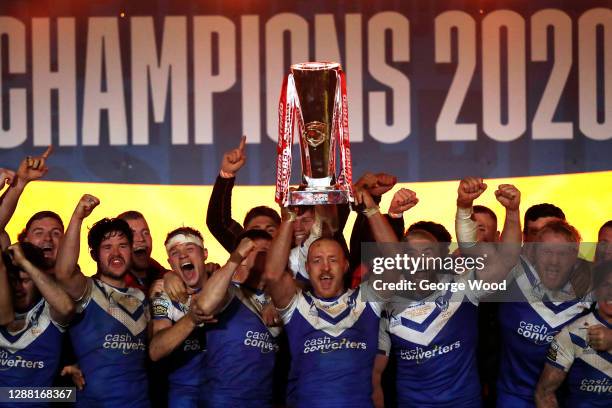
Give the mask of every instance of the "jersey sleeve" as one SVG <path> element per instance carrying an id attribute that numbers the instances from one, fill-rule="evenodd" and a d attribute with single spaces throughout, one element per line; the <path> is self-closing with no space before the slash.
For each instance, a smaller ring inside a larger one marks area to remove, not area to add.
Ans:
<path id="1" fill-rule="evenodd" d="M 389 356 L 391 348 L 391 341 L 389 329 L 389 320 L 387 315 L 383 310 L 383 314 L 379 322 L 378 352 L 378 354 L 384 354 L 385 356 Z"/>
<path id="2" fill-rule="evenodd" d="M 161 292 L 154 297 L 151 301 L 151 316 L 152 320 L 172 320 L 170 314 L 171 316 L 172 303 L 169 297 L 165 292 Z"/>
<path id="3" fill-rule="evenodd" d="M 302 293 L 300 289 L 297 290 L 293 297 L 289 303 L 285 308 L 280 309 L 276 308 L 283 323 L 283 324 L 287 324 L 290 322 L 291 318 L 297 307 L 300 297 L 302 297 Z"/>
<path id="4" fill-rule="evenodd" d="M 564 372 L 568 372 L 572 365 L 575 357 L 574 348 L 568 327 L 564 327 L 561 332 L 557 334 L 551 343 L 546 359 L 547 363 L 564 371 Z"/>
<path id="5" fill-rule="evenodd" d="M 360 291 L 359 296 L 361 300 L 368 303 L 377 316 L 381 316 L 382 310 L 385 304 L 389 299 L 382 297 L 380 293 L 374 289 L 370 281 L 366 280 L 359 285 L 359 289 Z"/>
<path id="6" fill-rule="evenodd" d="M 75 301 L 76 305 L 76 313 L 79 314 L 85 310 L 89 304 L 92 298 L 93 286 L 93 279 L 88 277 L 86 280 L 86 286 L 83 294 L 80 298 Z"/>

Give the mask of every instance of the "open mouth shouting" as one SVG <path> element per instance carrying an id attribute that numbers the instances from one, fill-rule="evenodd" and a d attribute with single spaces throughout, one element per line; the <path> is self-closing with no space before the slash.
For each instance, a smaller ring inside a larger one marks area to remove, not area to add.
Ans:
<path id="1" fill-rule="evenodd" d="M 147 255 L 147 247 L 145 246 L 138 246 L 140 247 L 135 247 L 133 250 L 133 254 L 138 257 L 142 257 Z"/>
<path id="2" fill-rule="evenodd" d="M 120 268 L 124 266 L 125 265 L 125 261 L 122 256 L 118 256 L 114 257 L 111 257 L 109 260 L 109 266 L 112 268 Z"/>
<path id="3" fill-rule="evenodd" d="M 41 248 L 43 252 L 44 257 L 47 258 L 52 258 L 54 253 L 55 247 L 52 243 L 44 243 Z"/>
<path id="4" fill-rule="evenodd" d="M 195 266 L 192 262 L 188 261 L 187 262 L 183 262 L 180 266 L 181 272 L 185 280 L 185 281 L 189 282 L 193 280 L 197 277 L 197 274 Z"/>
<path id="5" fill-rule="evenodd" d="M 323 273 L 319 278 L 320 285 L 323 290 L 327 290 L 331 289 L 334 280 L 332 275 L 327 273 Z"/>

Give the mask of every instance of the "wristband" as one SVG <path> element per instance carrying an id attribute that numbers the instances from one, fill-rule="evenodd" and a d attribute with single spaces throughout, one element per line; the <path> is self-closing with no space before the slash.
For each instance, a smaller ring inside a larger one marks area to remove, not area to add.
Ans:
<path id="1" fill-rule="evenodd" d="M 363 212 L 363 214 L 368 218 L 369 218 L 375 214 L 378 213 L 380 213 L 379 207 L 377 206 L 372 206 L 374 207 L 366 208 Z"/>
<path id="2" fill-rule="evenodd" d="M 234 178 L 235 176 L 235 174 L 234 173 L 226 172 L 222 170 L 220 170 L 219 175 L 223 178 Z"/>
<path id="3" fill-rule="evenodd" d="M 400 213 L 396 213 L 388 212 L 387 214 L 392 218 L 398 219 L 403 217 L 403 213 L 401 211 Z"/>
<path id="4" fill-rule="evenodd" d="M 241 254 L 236 251 L 235 251 L 230 254 L 230 256 L 228 262 L 239 264 L 244 260 L 244 258 Z"/>
<path id="5" fill-rule="evenodd" d="M 456 212 L 455 225 L 458 243 L 460 247 L 467 248 L 474 246 L 477 240 L 477 223 L 470 218 L 473 212 L 472 208 L 466 208 L 458 207 Z"/>

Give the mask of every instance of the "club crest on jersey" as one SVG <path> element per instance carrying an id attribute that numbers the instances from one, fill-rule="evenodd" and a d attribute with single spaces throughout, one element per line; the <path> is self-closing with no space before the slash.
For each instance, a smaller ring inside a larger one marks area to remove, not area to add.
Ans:
<path id="1" fill-rule="evenodd" d="M 436 306 L 441 312 L 445 312 L 448 308 L 449 307 L 449 303 L 448 299 L 444 296 L 439 296 L 435 301 Z"/>

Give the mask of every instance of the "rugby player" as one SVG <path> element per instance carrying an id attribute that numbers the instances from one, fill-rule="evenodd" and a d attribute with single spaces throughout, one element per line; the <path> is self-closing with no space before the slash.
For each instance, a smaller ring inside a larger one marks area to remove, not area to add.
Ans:
<path id="1" fill-rule="evenodd" d="M 377 357 L 373 377 L 376 407 L 384 406 L 382 391 L 381 376 L 390 356 L 395 359 L 397 367 L 397 402 L 399 407 L 481 407 L 480 386 L 476 362 L 476 351 L 478 340 L 478 322 L 477 307 L 481 298 L 488 294 L 484 290 L 471 289 L 467 281 L 476 279 L 488 282 L 498 282 L 506 276 L 517 261 L 520 253 L 521 232 L 519 211 L 520 193 L 513 185 L 500 185 L 495 194 L 497 199 L 506 208 L 506 218 L 502 238 L 506 246 L 499 248 L 482 244 L 483 268 L 462 274 L 444 273 L 431 269 L 418 271 L 410 276 L 417 284 L 424 280 L 431 282 L 465 282 L 465 290 L 453 291 L 449 285 L 447 289 L 431 291 L 416 290 L 403 302 L 388 302 L 383 310 L 380 327 L 379 346 L 380 353 Z M 411 229 L 405 239 L 409 246 L 409 255 L 415 257 L 424 254 L 437 259 L 447 256 L 447 249 L 427 230 Z M 457 223 L 461 222 L 463 217 L 470 217 L 472 202 L 485 191 L 486 186 L 481 179 L 468 178 L 461 181 L 458 191 Z M 476 241 L 477 227 L 475 222 L 470 234 L 458 236 L 460 244 L 466 244 L 464 256 L 475 248 L 467 249 Z"/>
<path id="2" fill-rule="evenodd" d="M 266 260 L 266 288 L 280 313 L 289 341 L 292 362 L 290 378 L 289 405 L 299 407 L 369 407 L 373 406 L 371 382 L 373 362 L 377 351 L 378 326 L 380 315 L 380 303 L 367 301 L 366 294 L 362 291 L 370 292 L 369 285 L 363 284 L 356 289 L 346 289 L 343 279 L 349 268 L 348 253 L 336 239 L 323 237 L 313 242 L 309 248 L 306 265 L 313 291 L 302 291 L 286 269 L 296 214 L 287 211 Z M 356 203 L 364 203 L 367 219 L 378 242 L 397 242 L 395 234 L 368 193 L 362 190 L 356 192 Z M 372 292 L 369 300 L 378 299 Z"/>
<path id="3" fill-rule="evenodd" d="M 185 303 L 173 302 L 164 291 L 155 294 L 151 301 L 152 315 L 151 330 L 152 336 L 149 348 L 149 356 L 154 362 L 166 357 L 168 371 L 169 391 L 167 401 L 169 407 L 196 407 L 204 405 L 204 401 L 200 399 L 205 370 L 204 361 L 206 347 L 203 323 L 211 318 L 200 313 L 194 295 L 190 295 Z M 168 262 L 174 272 L 180 275 L 186 286 L 193 289 L 196 294 L 208 277 L 203 267 L 207 256 L 202 235 L 199 231 L 188 227 L 182 227 L 172 231 L 168 234 L 164 244 L 168 255 Z"/>
<path id="4" fill-rule="evenodd" d="M 539 231 L 531 248 L 533 263 L 522 257 L 510 275 L 506 301 L 499 304 L 499 314 L 502 343 L 502 350 L 499 377 L 497 388 L 497 407 L 535 407 L 533 395 L 540 374 L 543 368 L 546 354 L 553 338 L 565 326 L 588 311 L 592 302 L 586 297 L 580 295 L 570 280 L 574 266 L 578 260 L 578 249 L 580 238 L 578 231 L 563 220 L 548 221 Z"/>
<path id="5" fill-rule="evenodd" d="M 145 365 L 149 311 L 145 296 L 139 289 L 127 288 L 123 278 L 131 266 L 132 250 L 132 231 L 125 221 L 117 219 L 102 219 L 93 225 L 88 234 L 88 242 L 91 256 L 97 263 L 97 277 L 88 278 L 77 267 L 80 245 L 80 232 L 83 221 L 100 202 L 96 197 L 86 194 L 80 200 L 72 216 L 58 254 L 56 265 L 56 279 L 77 303 L 77 314 L 69 330 L 78 364 L 87 382 L 83 390 L 77 392 L 77 406 L 88 407 L 149 407 L 147 376 Z"/>
<path id="6" fill-rule="evenodd" d="M 1 318 L 0 324 L 0 387 L 50 387 L 58 370 L 63 333 L 74 314 L 75 306 L 71 299 L 51 277 L 42 271 L 46 265 L 42 250 L 29 243 L 17 243 L 8 248 L 2 255 L 0 262 L 0 314 Z M 5 403 L 1 406 L 21 406 L 22 404 Z M 40 403 L 29 406 L 45 406 L 48 404 Z"/>
<path id="7" fill-rule="evenodd" d="M 125 281 L 127 286 L 137 288 L 148 294 L 151 286 L 154 281 L 162 278 L 166 271 L 158 262 L 151 257 L 153 243 L 151 233 L 146 220 L 141 212 L 130 210 L 119 215 L 116 217 L 127 222 L 131 229 L 134 237 L 132 252 L 132 266 L 129 271 L 125 276 Z"/>
<path id="8" fill-rule="evenodd" d="M 578 319 L 566 326 L 556 335 L 549 348 L 545 365 L 536 389 L 535 399 L 538 408 L 553 408 L 559 406 L 555 392 L 567 378 L 569 393 L 563 405 L 574 408 L 610 407 L 612 400 L 612 350 L 606 349 L 598 351 L 593 344 L 595 333 L 603 328 L 612 329 L 612 261 L 606 261 L 594 269 L 594 286 L 598 301 L 597 308 L 587 315 Z"/>
<path id="9" fill-rule="evenodd" d="M 266 231 L 255 229 L 244 232 L 237 245 L 225 265 L 211 275 L 204 284 L 201 295 L 197 297 L 197 303 L 203 315 L 214 315 L 218 322 L 209 326 L 206 333 L 207 345 L 205 379 L 206 406 L 210 408 L 219 407 L 271 407 L 273 395 L 273 376 L 276 354 L 279 348 L 277 340 L 281 330 L 277 327 L 267 327 L 263 320 L 262 313 L 269 300 L 263 291 L 263 274 L 266 255 L 272 238 Z M 232 278 L 236 272 L 247 278 L 241 284 L 233 283 Z"/>

